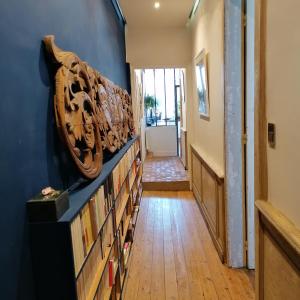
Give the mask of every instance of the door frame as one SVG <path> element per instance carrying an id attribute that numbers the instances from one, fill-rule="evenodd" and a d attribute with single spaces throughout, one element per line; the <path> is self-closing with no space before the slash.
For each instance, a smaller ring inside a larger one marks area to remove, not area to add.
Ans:
<path id="1" fill-rule="evenodd" d="M 266 91 L 265 87 L 266 83 L 266 0 L 255 0 L 255 109 L 254 111 L 255 137 L 255 201 L 260 200 L 268 201 L 268 175 L 267 152 L 267 142 Z M 260 255 L 263 245 L 259 243 L 263 235 L 262 229 L 259 222 L 259 213 L 257 209 L 255 209 L 255 263 L 256 267 L 255 286 L 255 298 L 259 299 L 263 298 L 261 294 L 263 282 L 259 275 L 262 273 L 263 266 Z"/>
<path id="2" fill-rule="evenodd" d="M 234 3 L 230 0 L 224 0 L 224 104 L 224 134 L 225 156 L 225 187 L 227 231 L 226 235 L 227 239 L 227 265 L 234 268 L 240 268 L 246 266 L 245 251 L 245 191 L 244 186 L 245 182 L 244 177 L 244 99 L 244 18 L 243 4 L 244 0 L 239 0 Z"/>
<path id="3" fill-rule="evenodd" d="M 255 269 L 255 224 L 254 219 L 255 213 L 255 206 L 254 202 L 255 198 L 255 188 L 254 163 L 255 159 L 254 144 L 254 130 L 255 126 L 254 121 L 255 87 L 255 67 L 254 69 L 255 61 L 255 3 L 251 0 L 245 0 L 245 37 L 244 41 L 245 49 L 244 47 L 245 65 L 245 97 L 244 95 L 245 103 L 245 133 L 247 138 L 247 142 L 245 146 L 245 225 L 246 261 L 247 269 Z"/>

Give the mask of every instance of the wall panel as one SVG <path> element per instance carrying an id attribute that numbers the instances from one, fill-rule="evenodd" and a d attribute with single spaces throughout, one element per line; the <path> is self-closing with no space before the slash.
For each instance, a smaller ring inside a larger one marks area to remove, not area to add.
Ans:
<path id="1" fill-rule="evenodd" d="M 259 278 L 257 290 L 257 297 L 261 300 L 278 300 L 287 299 L 292 300 L 300 299 L 300 230 L 284 216 L 281 212 L 276 209 L 269 203 L 265 201 L 256 201 L 257 213 L 257 258 L 259 263 L 256 276 Z"/>
<path id="2" fill-rule="evenodd" d="M 197 149 L 192 144 L 191 148 L 192 174 L 192 189 L 205 221 L 207 225 L 213 241 L 222 262 L 225 262 L 226 258 L 226 248 L 225 225 L 225 212 L 224 183 L 224 177 L 218 175 L 218 172 L 213 169 L 204 159 Z"/>

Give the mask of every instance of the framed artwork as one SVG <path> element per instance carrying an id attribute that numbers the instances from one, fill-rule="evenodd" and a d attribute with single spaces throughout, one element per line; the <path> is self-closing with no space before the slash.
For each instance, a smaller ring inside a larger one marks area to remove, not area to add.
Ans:
<path id="1" fill-rule="evenodd" d="M 205 49 L 203 49 L 197 57 L 195 63 L 196 61 L 195 71 L 196 69 L 196 81 L 198 100 L 198 110 L 201 118 L 203 118 L 207 120 L 209 120 L 210 114 L 209 99 L 208 86 L 208 78 L 207 73 L 208 75 L 207 62 L 207 55 L 205 51 Z"/>

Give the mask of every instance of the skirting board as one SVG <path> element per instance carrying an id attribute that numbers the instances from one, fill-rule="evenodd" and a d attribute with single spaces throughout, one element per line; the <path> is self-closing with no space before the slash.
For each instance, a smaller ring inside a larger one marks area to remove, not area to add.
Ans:
<path id="1" fill-rule="evenodd" d="M 146 191 L 189 191 L 190 189 L 190 185 L 189 181 L 175 181 L 171 182 L 143 182 L 143 189 Z"/>
<path id="2" fill-rule="evenodd" d="M 153 152 L 153 156 L 156 157 L 168 157 L 177 156 L 177 153 L 172 151 L 173 152 L 169 151 L 171 152 L 163 151 L 156 151 L 158 152 Z"/>

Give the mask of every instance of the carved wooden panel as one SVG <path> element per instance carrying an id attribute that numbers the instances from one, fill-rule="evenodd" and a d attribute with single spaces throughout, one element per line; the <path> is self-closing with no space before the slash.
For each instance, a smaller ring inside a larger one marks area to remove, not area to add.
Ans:
<path id="1" fill-rule="evenodd" d="M 127 92 L 114 84 L 103 76 L 97 71 L 81 60 L 76 54 L 59 49 L 54 42 L 54 36 L 46 36 L 44 39 L 46 49 L 57 68 L 55 79 L 55 90 L 54 103 L 56 118 L 56 122 L 60 135 L 65 142 L 77 166 L 84 176 L 90 178 L 94 178 L 98 176 L 102 168 L 103 150 L 107 150 L 111 153 L 113 153 L 122 147 L 127 141 L 129 136 L 133 136 L 135 132 L 133 118 L 131 97 Z"/>

